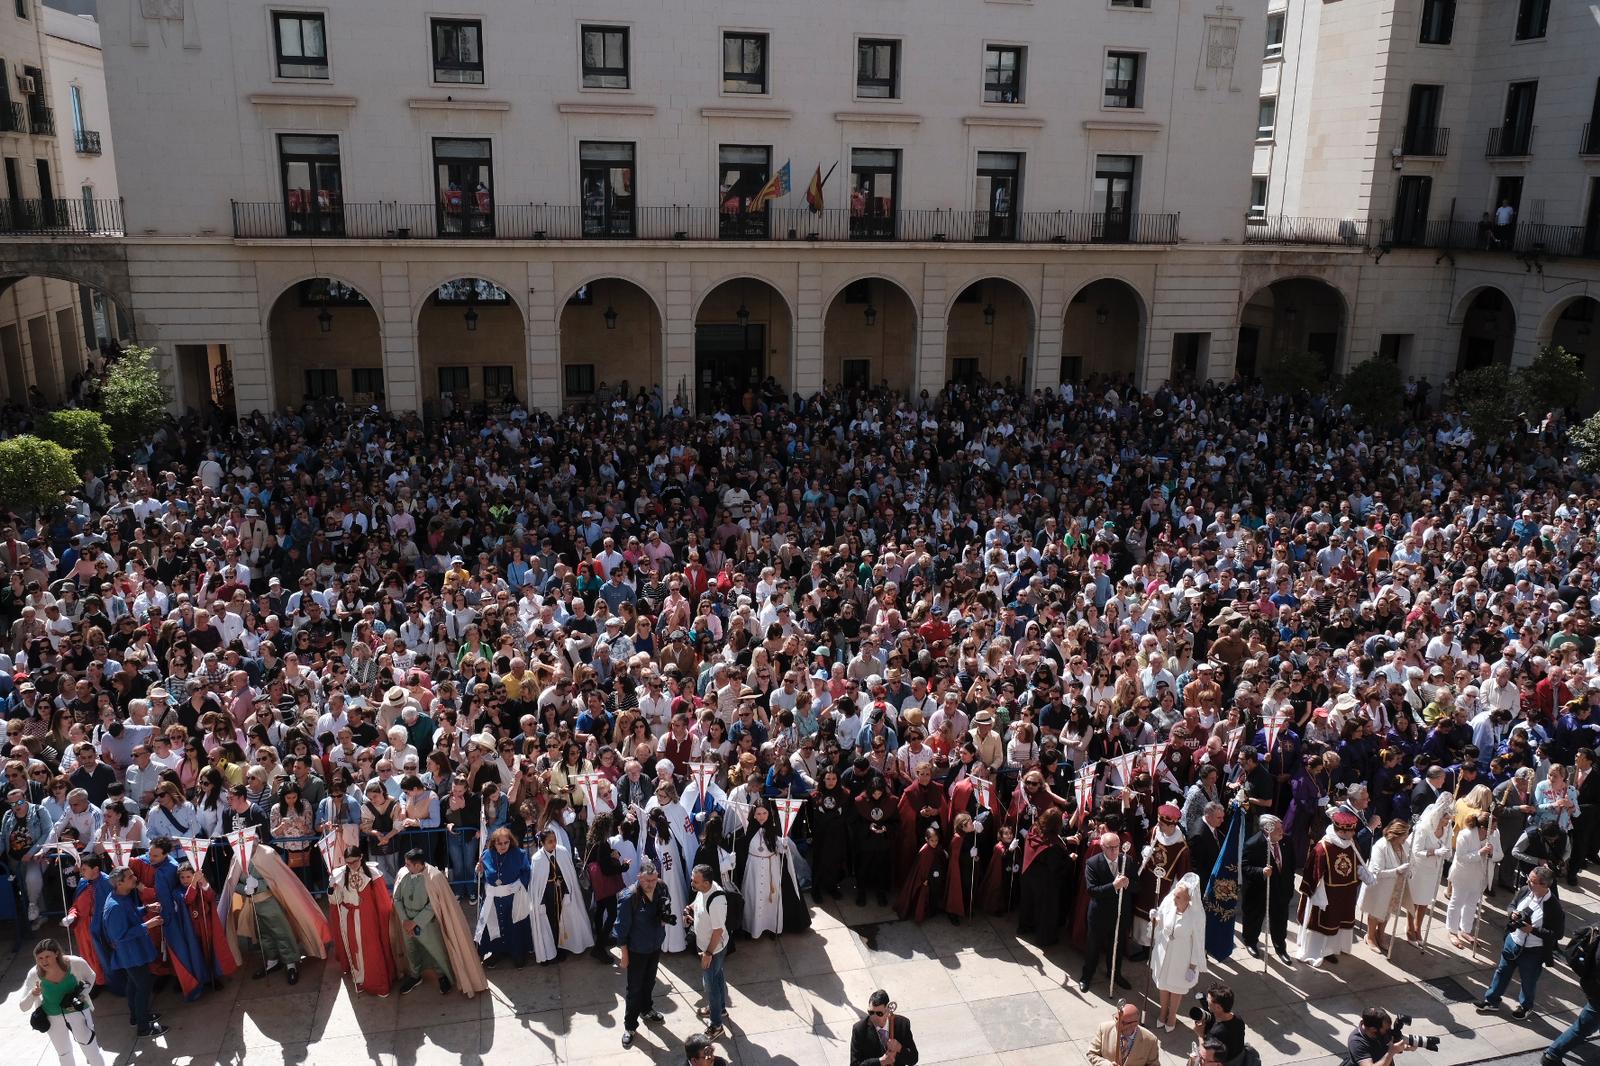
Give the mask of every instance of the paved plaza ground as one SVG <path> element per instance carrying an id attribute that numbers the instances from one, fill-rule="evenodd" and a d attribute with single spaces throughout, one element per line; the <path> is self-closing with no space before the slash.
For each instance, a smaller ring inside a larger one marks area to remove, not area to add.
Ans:
<path id="1" fill-rule="evenodd" d="M 1080 955 L 1068 944 L 1042 954 L 1014 937 L 1010 920 L 977 919 L 954 928 L 943 916 L 918 927 L 876 907 L 857 908 L 848 901 L 817 911 L 810 932 L 741 945 L 727 966 L 733 1003 L 728 1038 L 718 1050 L 735 1065 L 845 1066 L 851 1025 L 872 988 L 886 988 L 913 1024 L 923 1064 L 1081 1064 L 1096 1027 L 1111 1015 L 1103 980 L 1087 998 L 1075 990 Z M 641 1028 L 635 1048 L 621 1050 L 621 972 L 583 956 L 553 966 L 491 969 L 492 994 L 471 1000 L 424 985 L 409 995 L 378 999 L 353 993 L 331 965 L 308 964 L 294 989 L 278 973 L 263 981 L 235 979 L 197 1004 L 183 1004 L 169 991 L 156 1004 L 173 1030 L 162 1040 L 134 1042 L 120 999 L 103 995 L 98 1017 L 103 1045 L 116 1062 L 295 1064 L 350 1066 L 501 1062 L 513 1066 L 681 1063 L 682 1040 L 699 1028 L 696 958 L 673 957 L 662 969 L 662 1026 Z M 1439 1052 L 1406 1054 L 1401 1066 L 1455 1066 L 1542 1047 L 1572 1020 L 1581 995 L 1563 963 L 1548 970 L 1539 990 L 1540 1012 L 1528 1022 L 1475 1014 L 1469 997 L 1480 994 L 1488 973 L 1487 950 L 1476 961 L 1447 948 L 1425 952 L 1400 944 L 1388 962 L 1364 947 L 1327 972 L 1272 964 L 1268 974 L 1241 949 L 1214 972 L 1233 986 L 1264 1066 L 1298 1063 L 1332 1066 L 1360 1008 L 1372 1002 L 1415 1016 L 1413 1031 L 1442 1037 Z M 0 1066 L 52 1066 L 55 1054 L 16 1007 L 25 960 L 18 956 L 4 971 Z M 1565 889 L 1570 928 L 1595 920 L 1600 882 L 1587 875 L 1578 889 Z M 1163 1066 L 1184 1062 L 1193 1040 L 1183 1031 L 1163 1035 Z M 1143 994 L 1145 967 L 1134 966 L 1135 994 Z M 1443 943 L 1442 907 L 1430 936 Z M 1600 1044 L 1589 1045 L 1587 1063 L 1600 1063 Z M 1485 906 L 1485 925 L 1500 928 Z"/>

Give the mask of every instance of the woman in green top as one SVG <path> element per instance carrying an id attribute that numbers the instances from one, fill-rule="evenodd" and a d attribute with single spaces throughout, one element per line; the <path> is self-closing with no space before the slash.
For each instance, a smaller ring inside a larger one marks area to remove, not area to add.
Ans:
<path id="1" fill-rule="evenodd" d="M 50 1024 L 48 1034 L 61 1063 L 67 1066 L 74 1062 L 73 1045 L 79 1046 L 89 1066 L 103 1066 L 104 1061 L 97 1043 L 90 992 L 95 983 L 95 975 L 89 963 L 81 957 L 65 954 L 56 940 L 46 939 L 39 942 L 33 953 L 35 965 L 24 980 L 24 994 L 19 1004 L 22 1010 L 30 1013 L 41 1005 Z"/>

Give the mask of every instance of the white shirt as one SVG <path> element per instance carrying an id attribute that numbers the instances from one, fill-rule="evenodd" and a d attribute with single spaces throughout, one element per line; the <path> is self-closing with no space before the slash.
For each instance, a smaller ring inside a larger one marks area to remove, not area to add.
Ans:
<path id="1" fill-rule="evenodd" d="M 1526 916 L 1527 920 L 1536 928 L 1542 927 L 1544 908 L 1544 900 L 1535 898 L 1531 893 L 1516 908 L 1517 914 Z M 1544 942 L 1542 936 L 1523 930 L 1519 925 L 1511 934 L 1512 941 L 1522 947 L 1541 947 Z M 1545 900 L 1549 898 L 1547 893 Z"/>
<path id="2" fill-rule="evenodd" d="M 697 949 L 703 953 L 709 950 L 712 935 L 717 930 L 722 930 L 723 934 L 718 944 L 717 953 L 725 952 L 728 942 L 726 927 L 727 904 L 725 895 L 719 894 L 712 901 L 711 894 L 720 890 L 720 886 L 714 884 L 710 890 L 696 894 L 693 904 L 693 930 Z"/>

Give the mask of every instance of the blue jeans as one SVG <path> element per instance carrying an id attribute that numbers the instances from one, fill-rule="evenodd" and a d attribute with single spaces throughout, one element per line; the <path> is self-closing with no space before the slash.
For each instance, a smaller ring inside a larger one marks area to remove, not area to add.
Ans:
<path id="1" fill-rule="evenodd" d="M 474 882 L 476 862 L 478 858 L 476 830 L 461 831 L 452 828 L 448 833 L 449 874 L 455 894 L 459 898 L 464 898 L 471 892 L 475 892 L 475 885 L 468 882 Z"/>
<path id="2" fill-rule="evenodd" d="M 706 997 L 709 1015 L 708 1026 L 719 1026 L 723 1024 L 727 1000 L 727 989 L 724 971 L 726 950 L 722 950 L 713 955 L 709 966 L 702 969 L 701 973 L 703 990 Z"/>
<path id="3" fill-rule="evenodd" d="M 1600 1029 L 1600 1010 L 1591 1004 L 1584 1007 L 1570 1027 L 1558 1037 L 1546 1050 L 1545 1054 L 1560 1060 L 1562 1056 Z"/>
<path id="4" fill-rule="evenodd" d="M 1537 986 L 1544 964 L 1543 951 L 1525 949 L 1519 950 L 1509 934 L 1504 943 L 1501 958 L 1483 998 L 1490 1003 L 1497 1003 L 1509 986 L 1514 968 L 1520 979 L 1519 1004 L 1526 1009 L 1531 1009 L 1535 998 Z"/>

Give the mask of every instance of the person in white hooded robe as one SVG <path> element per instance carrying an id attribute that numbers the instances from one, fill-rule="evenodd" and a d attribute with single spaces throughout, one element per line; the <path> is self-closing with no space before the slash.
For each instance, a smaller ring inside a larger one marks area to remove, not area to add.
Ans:
<path id="1" fill-rule="evenodd" d="M 1446 924 L 1452 945 L 1469 949 L 1475 946 L 1475 928 L 1479 905 L 1499 863 L 1504 857 L 1498 833 L 1490 830 L 1491 814 L 1482 813 L 1474 816 L 1457 834 L 1450 872 L 1451 895 L 1446 914 Z"/>
<path id="2" fill-rule="evenodd" d="M 1422 941 L 1424 919 L 1436 899 L 1446 863 L 1452 854 L 1454 845 L 1454 797 L 1442 792 L 1414 823 L 1410 849 L 1411 857 L 1406 886 L 1407 924 L 1407 939 L 1414 944 Z"/>
<path id="3" fill-rule="evenodd" d="M 555 960 L 559 950 L 578 955 L 593 946 L 593 931 L 570 852 L 560 845 L 554 830 L 547 828 L 540 834 L 539 845 L 532 853 L 529 892 L 532 904 L 532 923 L 535 961 L 541 964 Z"/>
<path id="4" fill-rule="evenodd" d="M 646 820 L 656 810 L 661 809 L 675 839 L 680 857 L 685 864 L 692 858 L 697 848 L 696 830 L 693 818 L 680 802 L 677 790 L 670 782 L 658 782 L 653 798 L 646 804 L 644 813 Z M 687 865 L 682 876 L 687 880 Z M 686 898 L 674 895 L 673 899 Z"/>
<path id="5" fill-rule="evenodd" d="M 744 896 L 743 928 L 753 940 L 768 932 L 778 935 L 810 926 L 810 916 L 802 894 L 794 859 L 794 844 L 781 830 L 779 817 L 767 802 L 751 806 L 748 823 L 735 834 L 735 880 Z"/>
<path id="6" fill-rule="evenodd" d="M 1188 995 L 1206 969 L 1205 931 L 1206 927 L 1199 876 L 1191 872 L 1181 877 L 1150 916 L 1152 939 L 1150 964 L 1154 983 L 1160 993 L 1160 1027 L 1170 1033 L 1176 1028 L 1177 1016 Z"/>
<path id="7" fill-rule="evenodd" d="M 654 806 L 640 824 L 636 847 L 638 857 L 652 860 L 671 900 L 686 900 L 691 898 L 688 888 L 689 864 L 681 852 L 665 809 Z M 662 951 L 669 953 L 682 952 L 687 945 L 687 935 L 685 923 L 666 926 Z"/>

